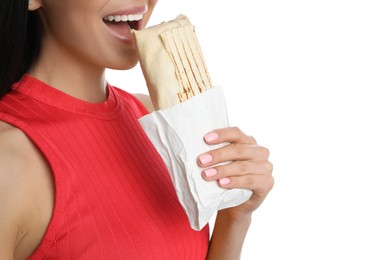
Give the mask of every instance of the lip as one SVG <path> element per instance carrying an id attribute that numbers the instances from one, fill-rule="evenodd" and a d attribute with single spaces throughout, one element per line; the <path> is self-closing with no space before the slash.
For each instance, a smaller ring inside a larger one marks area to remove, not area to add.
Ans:
<path id="1" fill-rule="evenodd" d="M 119 40 L 124 43 L 128 45 L 133 45 L 133 37 L 130 31 L 130 27 L 129 29 L 129 33 L 127 34 L 122 34 L 118 33 L 114 30 L 113 30 L 108 26 L 105 23 L 105 25 L 107 29 L 110 33 L 112 35 Z"/>
<path id="2" fill-rule="evenodd" d="M 105 17 L 109 16 L 122 15 L 128 15 L 141 14 L 145 14 L 148 10 L 147 4 L 143 6 L 139 6 L 128 8 L 123 9 L 116 11 L 112 13 L 107 14 L 102 17 L 102 19 Z"/>

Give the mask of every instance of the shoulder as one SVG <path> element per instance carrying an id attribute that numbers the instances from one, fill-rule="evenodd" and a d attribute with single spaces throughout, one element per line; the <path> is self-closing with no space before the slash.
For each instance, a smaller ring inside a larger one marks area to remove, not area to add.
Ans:
<path id="1" fill-rule="evenodd" d="M 135 94 L 134 96 L 144 105 L 149 112 L 155 111 L 154 110 L 154 109 L 153 105 L 149 96 L 145 94 Z"/>
<path id="2" fill-rule="evenodd" d="M 36 231 L 32 227 L 37 224 L 36 220 L 35 208 L 40 206 L 36 204 L 36 197 L 42 187 L 42 179 L 37 172 L 43 172 L 44 167 L 41 159 L 39 159 L 39 153 L 27 136 L 20 130 L 0 120 L 0 221 L 0 253 L 0 259 L 9 257 L 4 253 L 27 256 L 36 245 L 27 245 L 24 241 L 28 233 L 36 234 Z M 16 249 L 21 246 L 20 252 Z M 26 250 L 27 255 L 22 254 Z"/>
<path id="3" fill-rule="evenodd" d="M 0 120 L 0 176 L 1 180 L 0 183 L 0 187 L 6 186 L 5 183 L 13 181 L 21 177 L 21 172 L 24 167 L 27 163 L 28 156 L 25 155 L 29 152 L 29 145 L 28 139 L 21 130 L 6 123 Z M 7 187 L 10 189 L 13 187 Z"/>
<path id="4" fill-rule="evenodd" d="M 132 99 L 130 100 L 134 101 L 134 100 L 139 104 L 140 104 L 148 110 L 148 112 L 150 112 L 154 111 L 154 108 L 151 100 L 149 96 L 145 94 L 139 94 L 141 93 L 133 94 L 132 94 L 120 88 L 111 86 L 113 90 L 123 98 L 126 100 Z"/>
<path id="5" fill-rule="evenodd" d="M 5 174 L 10 171 L 14 172 L 10 177 L 17 178 L 22 176 L 19 175 L 31 162 L 34 156 L 30 153 L 36 153 L 34 145 L 26 135 L 19 129 L 11 125 L 0 120 L 0 162 L 5 162 L 0 164 L 0 173 Z M 24 173 L 23 177 L 25 177 Z"/>
<path id="6" fill-rule="evenodd" d="M 22 150 L 24 148 L 19 146 L 23 139 L 20 132 L 13 127 L 1 121 L 0 122 L 0 203 L 1 207 L 0 214 L 0 253 L 0 257 L 9 257 L 1 254 L 8 253 L 13 255 L 20 237 L 23 236 L 23 215 L 22 213 L 24 206 L 28 199 L 24 194 L 23 190 L 26 186 L 26 182 L 22 175 L 23 163 L 19 163 L 23 160 Z"/>

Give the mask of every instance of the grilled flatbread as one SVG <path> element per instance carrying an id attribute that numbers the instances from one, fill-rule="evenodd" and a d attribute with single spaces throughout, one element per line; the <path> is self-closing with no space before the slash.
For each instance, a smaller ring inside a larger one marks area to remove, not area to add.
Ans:
<path id="1" fill-rule="evenodd" d="M 134 30 L 132 31 L 135 41 L 141 67 L 146 80 L 148 89 L 153 105 L 156 110 L 164 109 L 180 103 L 211 88 L 212 84 L 197 37 L 196 36 L 194 27 L 186 16 L 180 15 L 176 19 L 138 31 Z"/>

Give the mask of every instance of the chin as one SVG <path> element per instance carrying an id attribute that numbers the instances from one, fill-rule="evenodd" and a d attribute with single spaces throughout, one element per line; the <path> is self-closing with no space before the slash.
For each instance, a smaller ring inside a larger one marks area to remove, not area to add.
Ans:
<path id="1" fill-rule="evenodd" d="M 128 70 L 134 68 L 138 63 L 138 59 L 132 59 L 125 61 L 122 63 L 112 64 L 112 65 L 107 67 L 107 68 L 115 70 Z"/>

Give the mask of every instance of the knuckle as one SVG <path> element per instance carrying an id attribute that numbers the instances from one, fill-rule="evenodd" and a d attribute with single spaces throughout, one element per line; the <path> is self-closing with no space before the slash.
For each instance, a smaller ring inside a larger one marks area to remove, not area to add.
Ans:
<path id="1" fill-rule="evenodd" d="M 239 158 L 241 158 L 245 153 L 245 147 L 241 145 L 236 143 L 237 144 L 233 144 L 234 151 L 236 156 Z"/>
<path id="2" fill-rule="evenodd" d="M 270 155 L 270 152 L 268 148 L 264 147 L 260 147 L 260 148 L 262 155 L 264 155 L 267 159 Z"/>
<path id="3" fill-rule="evenodd" d="M 253 155 L 259 160 L 263 161 L 263 160 L 268 158 L 267 153 L 266 155 L 266 151 L 264 151 L 263 147 L 256 145 L 257 146 L 253 146 Z"/>
<path id="4" fill-rule="evenodd" d="M 255 152 L 258 156 L 262 156 L 264 152 L 262 147 L 260 146 L 254 146 L 254 154 Z"/>
<path id="5" fill-rule="evenodd" d="M 235 126 L 236 127 L 233 127 L 231 128 L 233 132 L 235 137 L 238 137 L 242 135 L 243 133 L 240 128 Z"/>
<path id="6" fill-rule="evenodd" d="M 253 189 L 257 191 L 257 193 L 265 195 L 269 193 L 272 189 L 274 186 L 274 178 L 271 176 L 270 176 L 266 178 L 262 178 L 261 181 L 257 186 Z"/>
<path id="7" fill-rule="evenodd" d="M 245 186 L 251 188 L 255 187 L 256 181 L 255 177 L 251 175 L 247 176 L 246 177 L 244 183 Z"/>
<path id="8" fill-rule="evenodd" d="M 275 184 L 275 180 L 274 177 L 270 176 L 268 179 L 268 181 L 266 183 L 266 187 L 265 187 L 268 192 L 272 190 Z"/>
<path id="9" fill-rule="evenodd" d="M 267 172 L 270 174 L 273 172 L 273 164 L 271 162 L 267 162 L 265 167 L 266 167 Z"/>
<path id="10" fill-rule="evenodd" d="M 252 143 L 257 144 L 257 142 L 256 138 L 250 135 L 251 136 L 248 136 L 251 140 Z"/>
<path id="11" fill-rule="evenodd" d="M 235 126 L 231 127 L 231 128 L 235 133 L 236 131 L 236 133 L 241 131 L 239 127 Z"/>
<path id="12" fill-rule="evenodd" d="M 248 173 L 248 166 L 245 162 L 241 161 L 237 161 L 239 162 L 236 162 L 239 174 Z"/>

